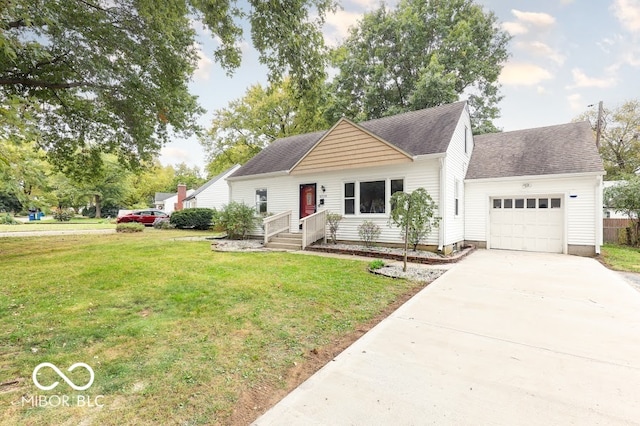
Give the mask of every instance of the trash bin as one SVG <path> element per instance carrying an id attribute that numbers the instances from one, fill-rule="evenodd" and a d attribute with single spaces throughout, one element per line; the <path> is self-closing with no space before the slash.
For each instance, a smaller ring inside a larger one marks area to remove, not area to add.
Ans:
<path id="1" fill-rule="evenodd" d="M 41 211 L 38 213 L 38 217 L 37 221 L 38 220 L 42 219 L 45 215 L 45 213 Z"/>
<path id="2" fill-rule="evenodd" d="M 34 213 L 29 213 L 29 221 L 33 221 L 36 220 L 36 214 Z"/>

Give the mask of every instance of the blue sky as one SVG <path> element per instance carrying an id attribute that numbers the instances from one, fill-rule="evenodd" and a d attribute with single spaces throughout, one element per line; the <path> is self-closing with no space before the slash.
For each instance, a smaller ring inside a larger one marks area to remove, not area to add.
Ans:
<path id="1" fill-rule="evenodd" d="M 504 99 L 500 102 L 501 116 L 495 123 L 505 131 L 544 126 L 568 122 L 588 109 L 588 105 L 603 101 L 606 108 L 613 108 L 630 99 L 640 99 L 640 0 L 476 0 L 476 3 L 495 13 L 504 29 L 513 36 L 509 49 L 511 55 L 500 77 Z M 209 127 L 213 110 L 226 107 L 231 100 L 242 97 L 249 86 L 257 83 L 266 84 L 266 68 L 258 63 L 256 51 L 250 46 L 248 33 L 242 43 L 243 65 L 230 78 L 212 59 L 215 40 L 197 24 L 193 24 L 199 34 L 200 62 L 190 87 L 208 113 L 199 120 L 203 126 Z M 336 45 L 346 34 L 349 27 L 357 22 L 364 12 L 377 7 L 380 0 L 342 0 L 342 9 L 328 17 L 324 32 L 327 44 Z M 196 138 L 183 140 L 177 139 L 162 149 L 160 159 L 163 164 L 185 163 L 203 168 L 206 162 L 205 153 Z M 386 1 L 387 5 L 395 5 L 395 1 Z"/>

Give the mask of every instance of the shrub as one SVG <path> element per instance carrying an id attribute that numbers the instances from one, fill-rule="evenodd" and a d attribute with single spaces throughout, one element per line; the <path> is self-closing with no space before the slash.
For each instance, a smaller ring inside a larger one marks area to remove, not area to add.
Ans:
<path id="1" fill-rule="evenodd" d="M 109 202 L 106 202 L 101 205 L 101 218 L 113 218 L 117 217 L 120 207 Z M 83 209 L 81 214 L 86 217 L 95 218 L 96 214 L 96 206 L 92 206 Z"/>
<path id="2" fill-rule="evenodd" d="M 358 232 L 361 240 L 366 247 L 372 247 L 377 240 L 381 232 L 380 227 L 373 222 L 368 220 L 361 223 L 358 227 Z"/>
<path id="3" fill-rule="evenodd" d="M 11 225 L 17 225 L 21 223 L 18 221 L 8 213 L 7 213 L 3 215 L 0 215 L 0 224 Z"/>
<path id="4" fill-rule="evenodd" d="M 156 218 L 153 223 L 153 227 L 156 229 L 172 229 L 174 226 L 170 223 L 170 219 L 168 218 Z"/>
<path id="5" fill-rule="evenodd" d="M 131 222 L 127 223 L 123 223 L 117 224 L 116 228 L 116 232 L 121 233 L 131 233 L 140 232 L 144 231 L 145 227 L 143 224 L 135 222 Z"/>
<path id="6" fill-rule="evenodd" d="M 73 215 L 70 210 L 67 209 L 57 208 L 52 213 L 53 218 L 58 221 L 65 222 L 65 221 L 69 221 L 72 219 Z"/>
<path id="7" fill-rule="evenodd" d="M 339 222 L 344 218 L 340 214 L 336 213 L 328 212 L 326 215 L 326 219 L 329 225 L 330 238 L 333 243 L 336 244 L 336 239 L 337 231 L 339 226 Z"/>
<path id="8" fill-rule="evenodd" d="M 219 213 L 217 222 L 230 239 L 245 239 L 247 237 L 257 224 L 259 219 L 256 215 L 255 209 L 251 206 L 242 203 L 232 202 L 223 207 L 223 208 Z"/>
<path id="9" fill-rule="evenodd" d="M 369 269 L 373 270 L 380 269 L 385 265 L 383 260 L 377 259 L 369 263 Z"/>
<path id="10" fill-rule="evenodd" d="M 170 223 L 177 228 L 182 229 L 190 229 L 207 230 L 212 226 L 215 210 L 208 208 L 188 208 L 182 210 L 176 211 L 171 214 Z"/>

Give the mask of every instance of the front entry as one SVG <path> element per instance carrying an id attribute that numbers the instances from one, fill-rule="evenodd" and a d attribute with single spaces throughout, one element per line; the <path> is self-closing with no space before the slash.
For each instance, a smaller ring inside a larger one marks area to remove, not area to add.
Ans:
<path id="1" fill-rule="evenodd" d="M 312 184 L 300 184 L 299 218 L 303 218 L 308 216 L 316 212 L 316 183 Z"/>

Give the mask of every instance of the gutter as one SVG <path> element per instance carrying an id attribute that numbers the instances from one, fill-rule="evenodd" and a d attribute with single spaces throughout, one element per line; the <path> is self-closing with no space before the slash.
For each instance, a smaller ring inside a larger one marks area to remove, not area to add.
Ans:
<path id="1" fill-rule="evenodd" d="M 443 156 L 439 158 L 440 170 L 440 190 L 438 203 L 439 207 L 439 214 L 441 218 L 439 226 L 439 235 L 438 250 L 442 251 L 444 247 L 444 243 L 446 235 L 445 233 L 446 229 L 446 171 L 445 166 L 446 158 L 447 157 Z"/>

